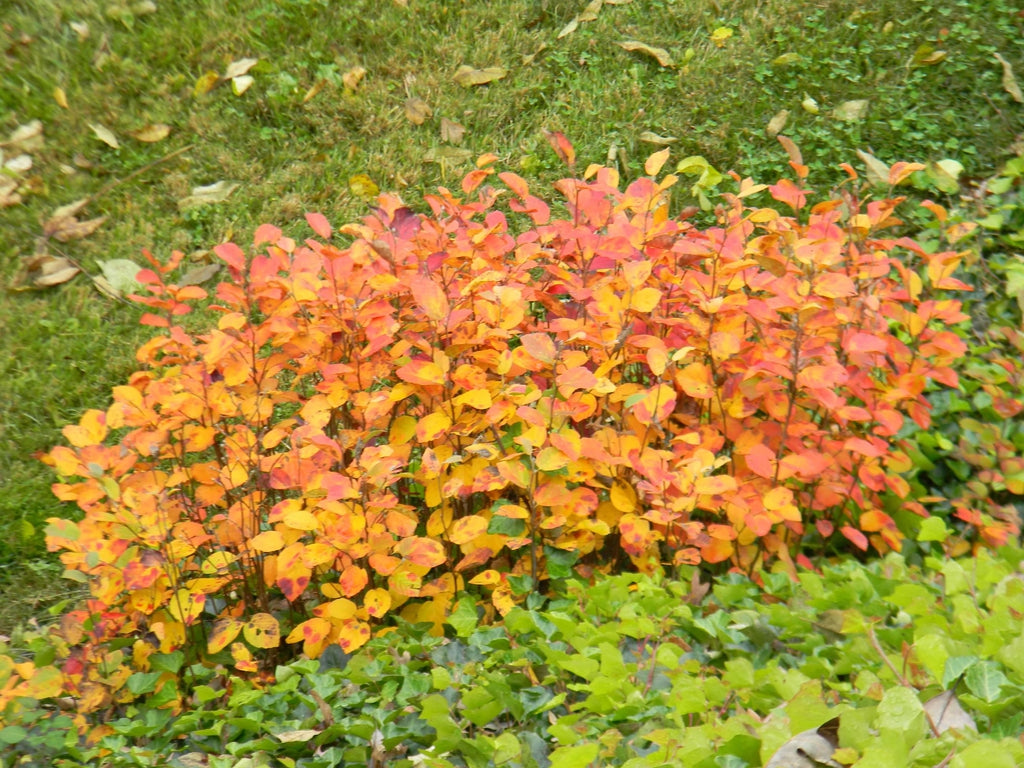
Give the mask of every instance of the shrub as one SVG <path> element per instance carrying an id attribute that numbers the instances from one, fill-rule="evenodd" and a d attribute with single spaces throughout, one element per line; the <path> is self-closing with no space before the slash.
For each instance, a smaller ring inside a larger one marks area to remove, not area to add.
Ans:
<path id="1" fill-rule="evenodd" d="M 980 189 L 971 208 L 949 210 L 932 203 L 926 205 L 935 217 L 921 236 L 931 248 L 960 248 L 966 267 L 962 275 L 971 291 L 964 295 L 964 309 L 971 317 L 971 324 L 961 330 L 970 352 L 955 365 L 961 382 L 959 390 L 929 393 L 935 417 L 935 430 L 908 436 L 907 449 L 914 458 L 916 476 L 911 480 L 925 492 L 936 492 L 949 500 L 936 510 L 959 522 L 966 542 L 979 540 L 998 545 L 1019 532 L 1024 485 L 1024 431 L 1020 417 L 1024 410 L 1024 338 L 1022 320 L 1024 301 L 1024 202 L 1021 180 L 1024 176 L 1024 158 L 1016 158 Z"/>
<path id="2" fill-rule="evenodd" d="M 956 252 L 929 253 L 909 239 L 883 238 L 898 200 L 860 202 L 853 193 L 808 207 L 808 191 L 789 179 L 768 187 L 743 179 L 718 212 L 719 224 L 702 230 L 667 210 L 674 174 L 657 179 L 669 151 L 664 150 L 622 191 L 616 171 L 598 167 L 558 183 L 567 213 L 558 218 L 517 174 L 495 171 L 489 155 L 462 182 L 463 201 L 444 188 L 428 199 L 431 215 L 417 215 L 389 194 L 363 222 L 334 229 L 321 214 L 306 215 L 317 237 L 298 244 L 270 225 L 256 230 L 252 254 L 229 242 L 214 249 L 231 274 L 214 292 L 215 328 L 188 332 L 179 320 L 207 298 L 205 290 L 169 279 L 182 254 L 139 274 L 150 294 L 143 322 L 164 330 L 138 351 L 141 369 L 115 391 L 109 409 L 88 411 L 46 458 L 62 478 L 54 492 L 83 511 L 81 521 L 51 519 L 47 539 L 73 577 L 89 582 L 90 600 L 62 620 L 65 684 L 85 712 L 128 700 L 144 689 L 173 703 L 182 651 L 250 673 L 268 670 L 292 642 L 313 658 L 331 643 L 350 651 L 368 642 L 374 623 L 393 613 L 440 629 L 456 595 L 472 584 L 489 594 L 488 610 L 505 614 L 519 595 L 547 580 L 629 566 L 649 573 L 664 564 L 723 563 L 753 575 L 771 562 L 792 573 L 808 548 L 897 549 L 904 534 L 892 517 L 898 508 L 927 516 L 902 476 L 912 464 L 894 442 L 909 417 L 921 430 L 929 427 L 928 381 L 957 386 L 953 364 L 966 350 L 951 326 L 965 319 L 956 300 L 930 298 L 932 290 L 959 288 Z M 765 192 L 794 213 L 746 206 L 749 197 Z M 573 168 L 572 146 L 555 134 L 555 148 Z M 905 179 L 911 167 L 897 164 L 891 182 Z"/>

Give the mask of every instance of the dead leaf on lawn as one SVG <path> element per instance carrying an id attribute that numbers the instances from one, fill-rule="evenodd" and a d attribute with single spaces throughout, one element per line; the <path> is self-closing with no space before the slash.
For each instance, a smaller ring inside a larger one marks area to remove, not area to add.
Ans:
<path id="1" fill-rule="evenodd" d="M 221 265 L 217 264 L 208 264 L 201 266 L 195 267 L 184 274 L 176 283 L 180 286 L 199 285 L 208 281 L 217 275 L 221 269 Z"/>
<path id="2" fill-rule="evenodd" d="M 5 142 L 0 142 L 0 146 L 9 147 L 13 149 L 29 152 L 42 148 L 44 143 L 43 134 L 43 123 L 39 120 L 33 120 L 28 123 L 19 126 L 13 131 Z"/>
<path id="3" fill-rule="evenodd" d="M 571 34 L 578 28 L 579 24 L 591 21 L 596 20 L 601 9 L 605 3 L 604 0 L 592 0 L 585 9 L 564 26 L 557 36 L 558 40 Z"/>
<path id="4" fill-rule="evenodd" d="M 20 154 L 8 160 L 3 161 L 3 167 L 5 170 L 15 174 L 21 174 L 26 172 L 31 169 L 33 165 L 33 161 L 31 156 L 27 154 Z M 0 151 L 0 159 L 3 159 L 3 153 Z"/>
<path id="5" fill-rule="evenodd" d="M 421 125 L 432 116 L 433 112 L 431 107 L 424 100 L 417 97 L 409 97 L 405 103 L 405 114 L 408 120 L 416 125 Z"/>
<path id="6" fill-rule="evenodd" d="M 141 287 L 136 278 L 142 267 L 130 260 L 120 258 L 97 262 L 103 275 L 93 278 L 97 288 L 104 293 L 118 299 L 123 298 L 124 294 L 137 291 Z"/>
<path id="7" fill-rule="evenodd" d="M 350 91 L 356 91 L 367 73 L 367 70 L 361 66 L 355 66 L 342 75 L 342 81 L 345 88 Z"/>
<path id="8" fill-rule="evenodd" d="M 62 206 L 55 210 L 47 220 L 43 223 L 43 237 L 48 238 L 55 237 L 57 233 L 69 227 L 73 227 L 78 223 L 76 216 L 89 202 L 89 198 L 83 198 L 69 204 Z"/>
<path id="9" fill-rule="evenodd" d="M 69 25 L 76 34 L 79 42 L 85 41 L 90 36 L 90 29 L 88 24 L 85 22 L 70 21 Z"/>
<path id="10" fill-rule="evenodd" d="M 62 109 L 68 109 L 69 106 L 66 93 L 62 87 L 55 87 L 53 93 L 54 100 Z"/>
<path id="11" fill-rule="evenodd" d="M 222 203 L 241 185 L 222 180 L 210 185 L 193 188 L 190 195 L 178 201 L 178 210 L 184 210 L 201 205 Z"/>
<path id="12" fill-rule="evenodd" d="M 791 163 L 798 165 L 803 165 L 802 153 L 794 141 L 781 134 L 775 137 L 786 151 Z"/>
<path id="13" fill-rule="evenodd" d="M 378 186 L 367 174 L 357 174 L 349 177 L 349 190 L 355 196 L 365 201 L 370 201 L 377 197 L 380 191 Z"/>
<path id="14" fill-rule="evenodd" d="M 851 100 L 839 104 L 833 111 L 833 116 L 837 119 L 847 122 L 858 122 L 864 119 L 867 114 L 869 104 L 869 100 Z"/>
<path id="15" fill-rule="evenodd" d="M 193 89 L 193 97 L 200 97 L 210 92 L 220 83 L 221 79 L 219 74 L 211 70 L 206 72 L 197 79 Z"/>
<path id="16" fill-rule="evenodd" d="M 998 53 L 993 53 L 994 57 L 1001 65 L 1003 70 L 1002 81 L 1002 85 L 1005 91 L 1012 97 L 1015 102 L 1024 103 L 1024 94 L 1017 82 L 1013 72 L 1012 65 Z"/>
<path id="17" fill-rule="evenodd" d="M 13 288 L 17 291 L 29 290 L 35 288 L 48 288 L 67 282 L 77 275 L 80 269 L 65 257 L 56 257 L 46 253 L 38 253 L 24 260 L 23 272 Z"/>
<path id="18" fill-rule="evenodd" d="M 630 52 L 639 52 L 655 58 L 661 67 L 674 67 L 674 62 L 670 54 L 665 49 L 654 47 L 642 42 L 633 40 L 619 41 L 617 45 Z"/>
<path id="19" fill-rule="evenodd" d="M 442 141 L 453 144 L 460 144 L 466 131 L 465 127 L 459 123 L 442 117 L 440 125 L 440 133 Z"/>
<path id="20" fill-rule="evenodd" d="M 888 186 L 890 169 L 888 165 L 881 161 L 869 152 L 857 149 L 856 153 L 865 164 L 866 170 L 866 176 L 870 184 L 877 186 Z"/>
<path id="21" fill-rule="evenodd" d="M 781 110 L 769 121 L 766 127 L 766 135 L 770 138 L 775 138 L 784 128 L 788 120 L 789 114 L 789 110 Z"/>
<path id="22" fill-rule="evenodd" d="M 119 142 L 114 133 L 101 124 L 90 123 L 89 126 L 95 136 L 105 144 L 114 149 L 119 149 Z"/>
<path id="23" fill-rule="evenodd" d="M 153 143 L 161 141 L 168 136 L 171 130 L 170 127 L 164 124 L 151 124 L 130 132 L 127 134 L 137 140 L 146 143 Z"/>
<path id="24" fill-rule="evenodd" d="M 21 203 L 23 198 L 17 191 L 19 186 L 18 182 L 14 179 L 0 174 L 0 209 L 13 206 Z"/>
<path id="25" fill-rule="evenodd" d="M 258 63 L 259 58 L 244 58 L 239 60 L 235 61 L 228 65 L 223 76 L 225 80 L 243 76 L 254 66 Z"/>
<path id="26" fill-rule="evenodd" d="M 461 65 L 456 72 L 453 78 L 456 83 L 464 87 L 469 87 L 487 84 L 505 77 L 508 71 L 501 67 L 488 67 L 481 69 L 475 69 L 467 65 Z"/>
<path id="27" fill-rule="evenodd" d="M 678 138 L 673 136 L 663 136 L 650 131 L 644 131 L 639 136 L 639 141 L 659 146 L 666 146 L 674 143 L 678 141 Z"/>
<path id="28" fill-rule="evenodd" d="M 248 74 L 231 79 L 232 92 L 237 96 L 240 96 L 248 90 L 254 82 L 254 78 Z"/>

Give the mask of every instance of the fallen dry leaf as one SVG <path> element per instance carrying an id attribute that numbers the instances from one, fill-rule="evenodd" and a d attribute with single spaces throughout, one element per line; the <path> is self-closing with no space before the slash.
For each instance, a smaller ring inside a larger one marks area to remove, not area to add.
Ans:
<path id="1" fill-rule="evenodd" d="M 200 97 L 212 91 L 221 81 L 220 75 L 216 72 L 212 71 L 207 71 L 197 79 L 193 89 L 193 97 Z"/>
<path id="2" fill-rule="evenodd" d="M 366 174 L 357 174 L 350 177 L 348 182 L 350 192 L 355 196 L 363 200 L 368 201 L 373 200 L 380 192 L 378 185 Z"/>
<path id="3" fill-rule="evenodd" d="M 47 238 L 52 236 L 70 223 L 74 223 L 77 221 L 75 217 L 89 202 L 88 198 L 83 198 L 69 204 L 57 208 L 43 224 L 43 236 Z"/>
<path id="4" fill-rule="evenodd" d="M 405 103 L 405 114 L 408 120 L 416 125 L 421 125 L 432 116 L 433 112 L 431 107 L 424 100 L 417 97 L 409 97 Z"/>
<path id="5" fill-rule="evenodd" d="M 33 165 L 33 161 L 31 156 L 27 154 L 20 154 L 3 162 L 3 168 L 11 173 L 18 174 L 24 173 L 31 169 Z M 4 155 L 0 151 L 0 159 Z"/>
<path id="6" fill-rule="evenodd" d="M 663 136 L 650 131 L 643 131 L 639 136 L 639 141 L 659 146 L 666 146 L 674 143 L 678 141 L 678 138 L 673 136 Z"/>
<path id="7" fill-rule="evenodd" d="M 231 183 L 222 180 L 210 185 L 202 186 L 193 188 L 190 195 L 178 201 L 178 210 L 185 210 L 196 206 L 224 202 L 240 185 L 236 183 Z"/>
<path id="8" fill-rule="evenodd" d="M 670 54 L 665 49 L 654 47 L 642 42 L 633 40 L 619 41 L 617 45 L 630 52 L 641 52 L 656 59 L 661 67 L 674 67 L 674 62 Z"/>
<path id="9" fill-rule="evenodd" d="M 240 77 L 244 75 L 254 66 L 258 63 L 259 58 L 244 58 L 233 62 L 227 67 L 223 76 L 224 80 Z"/>
<path id="10" fill-rule="evenodd" d="M 851 100 L 839 104 L 833 111 L 833 116 L 837 119 L 848 122 L 857 122 L 861 120 L 866 116 L 869 104 L 869 100 Z"/>
<path id="11" fill-rule="evenodd" d="M 870 153 L 857 148 L 856 153 L 865 164 L 866 170 L 866 177 L 871 184 L 877 186 L 889 186 L 890 167 Z"/>
<path id="12" fill-rule="evenodd" d="M 328 86 L 328 80 L 322 78 L 316 82 L 313 86 L 308 89 L 303 98 L 303 103 L 307 103 L 320 93 L 327 84 Z"/>
<path id="13" fill-rule="evenodd" d="M 775 138 L 784 128 L 788 120 L 789 114 L 789 110 L 781 110 L 769 121 L 766 127 L 766 135 L 770 138 Z"/>
<path id="14" fill-rule="evenodd" d="M 798 165 L 803 165 L 802 153 L 794 141 L 787 137 L 781 134 L 775 137 L 786 151 L 791 163 Z"/>
<path id="15" fill-rule="evenodd" d="M 344 87 L 350 91 L 356 91 L 367 73 L 367 70 L 361 66 L 355 66 L 343 74 L 342 79 Z"/>
<path id="16" fill-rule="evenodd" d="M 170 127 L 164 124 L 151 124 L 130 132 L 127 134 L 136 140 L 148 143 L 153 143 L 161 141 L 168 136 L 171 130 Z"/>
<path id="17" fill-rule="evenodd" d="M 247 75 L 243 75 L 231 79 L 232 88 L 232 92 L 237 96 L 244 94 L 251 86 L 254 82 L 254 77 Z"/>
<path id="18" fill-rule="evenodd" d="M 28 290 L 32 288 L 46 288 L 58 285 L 69 281 L 81 270 L 65 257 L 56 257 L 46 253 L 37 253 L 24 261 L 23 272 L 13 290 Z"/>
<path id="19" fill-rule="evenodd" d="M 98 276 L 93 279 L 96 286 L 101 292 L 111 295 L 111 290 L 114 298 L 122 298 L 124 294 L 136 291 L 141 287 L 136 278 L 142 267 L 128 259 L 120 258 L 97 262 L 102 272 L 102 277 Z"/>
<path id="20" fill-rule="evenodd" d="M 74 239 L 80 239 L 88 236 L 95 232 L 106 220 L 106 216 L 101 216 L 90 220 L 80 221 L 73 217 L 69 220 L 59 229 L 52 233 L 52 237 L 61 242 L 68 242 Z"/>
<path id="21" fill-rule="evenodd" d="M 1017 82 L 1013 72 L 1012 65 L 998 53 L 993 53 L 994 57 L 1001 65 L 1003 70 L 1002 83 L 1003 88 L 1011 97 L 1015 102 L 1024 103 L 1024 94 Z"/>
<path id="22" fill-rule="evenodd" d="M 54 100 L 58 105 L 64 109 L 68 109 L 69 107 L 66 94 L 63 88 L 55 87 L 53 93 Z"/>
<path id="23" fill-rule="evenodd" d="M 6 142 L 0 142 L 0 146 L 4 146 L 28 152 L 40 149 L 44 145 L 43 132 L 43 123 L 39 120 L 33 120 L 28 123 L 19 126 L 11 133 Z"/>
<path id="24" fill-rule="evenodd" d="M 838 746 L 838 719 L 834 718 L 818 728 L 805 731 L 795 735 L 781 746 L 765 766 L 765 768 L 818 768 L 823 765 L 835 768 L 843 767 L 831 758 Z"/>
<path id="25" fill-rule="evenodd" d="M 90 123 L 89 126 L 95 136 L 102 142 L 115 150 L 120 148 L 119 142 L 114 133 L 101 124 Z"/>
<path id="26" fill-rule="evenodd" d="M 89 25 L 85 22 L 70 21 L 69 25 L 76 34 L 79 42 L 82 42 L 88 38 L 90 34 L 90 30 Z"/>
<path id="27" fill-rule="evenodd" d="M 184 274 L 176 283 L 180 286 L 199 285 L 206 282 L 216 276 L 221 269 L 221 265 L 217 264 L 208 264 L 201 266 L 195 267 Z"/>
<path id="28" fill-rule="evenodd" d="M 442 117 L 440 125 L 440 134 L 443 141 L 454 144 L 461 144 L 466 130 L 464 126 L 457 122 Z"/>
<path id="29" fill-rule="evenodd" d="M 15 179 L 0 174 L 0 208 L 10 207 L 21 203 L 23 198 L 17 191 L 19 185 Z"/>
<path id="30" fill-rule="evenodd" d="M 501 67 L 488 67 L 481 69 L 475 69 L 467 65 L 461 65 L 456 72 L 453 78 L 456 83 L 464 87 L 469 87 L 486 84 L 504 78 L 508 71 Z"/>

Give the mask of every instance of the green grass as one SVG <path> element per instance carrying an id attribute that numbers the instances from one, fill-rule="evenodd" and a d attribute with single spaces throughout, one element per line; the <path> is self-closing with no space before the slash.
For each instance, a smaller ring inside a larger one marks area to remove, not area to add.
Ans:
<path id="1" fill-rule="evenodd" d="M 764 132 L 768 121 L 783 108 L 791 113 L 784 132 L 802 148 L 814 184 L 825 189 L 842 177 L 837 164 L 856 160 L 855 148 L 867 149 L 886 162 L 956 157 L 973 177 L 992 172 L 1024 129 L 1024 109 L 1003 90 L 997 51 L 1024 75 L 1024 20 L 1012 0 L 882 0 L 866 10 L 855 0 L 793 3 L 776 0 L 641 0 L 606 7 L 563 39 L 556 35 L 586 3 L 562 0 L 454 1 L 326 0 L 157 0 L 154 13 L 132 15 L 142 4 L 71 0 L 27 0 L 6 5 L 0 32 L 0 138 L 33 119 L 43 121 L 45 145 L 30 152 L 34 166 L 21 176 L 23 203 L 0 211 L 0 280 L 13 287 L 54 208 L 110 189 L 91 202 L 82 217 L 107 216 L 104 226 L 84 239 L 44 244 L 53 256 L 67 255 L 93 276 L 102 260 L 122 257 L 140 262 L 145 247 L 161 258 L 180 248 L 191 266 L 206 262 L 209 247 L 229 238 L 245 243 L 258 223 L 271 222 L 302 236 L 302 212 L 317 209 L 337 224 L 361 216 L 368 206 L 349 189 L 350 176 L 365 173 L 384 190 L 398 191 L 413 205 L 439 184 L 455 185 L 477 155 L 490 151 L 531 180 L 547 183 L 563 173 L 541 130 L 560 129 L 575 143 L 581 165 L 613 158 L 627 175 L 637 175 L 653 146 L 639 139 L 645 131 L 677 137 L 672 156 L 704 155 L 717 166 L 770 182 L 787 170 L 785 151 Z M 146 336 L 136 307 L 104 297 L 81 275 L 68 284 L 36 292 L 11 292 L 0 306 L 0 580 L 9 593 L 41 597 L 0 605 L 0 633 L 42 610 L 47 598 L 42 530 L 49 515 L 74 514 L 48 492 L 53 477 L 33 456 L 60 440 L 60 428 L 86 408 L 106 406 L 109 389 L 133 371 L 133 351 Z M 258 57 L 252 88 L 237 97 L 227 83 L 198 98 L 192 92 L 198 77 L 246 57 Z M 225 202 L 181 211 L 177 203 L 193 188 L 223 180 L 241 185 Z M 505 67 L 508 75 L 489 85 L 465 89 L 451 79 L 460 64 Z M 614 43 L 634 39 L 666 50 L 678 65 L 670 69 Z M 871 103 L 863 121 L 844 122 L 831 115 L 837 105 L 857 98 Z M 421 126 L 408 121 L 403 104 L 410 95 L 426 100 L 434 112 Z M 152 123 L 172 127 L 166 140 L 144 144 L 128 134 Z M 947 52 L 935 65 L 908 65 L 923 44 Z M 459 145 L 441 140 L 442 117 L 465 126 Z M 119 136 L 119 150 L 98 141 L 89 125 L 103 125 Z M 367 73 L 355 91 L 345 88 L 343 76 L 357 66 Z M 710 38 L 720 26 L 734 31 L 720 48 Z M 816 116 L 800 107 L 806 95 L 821 105 Z M 67 109 L 57 103 L 55 88 L 66 93 Z M 7 159 L 21 150 L 3 147 Z"/>

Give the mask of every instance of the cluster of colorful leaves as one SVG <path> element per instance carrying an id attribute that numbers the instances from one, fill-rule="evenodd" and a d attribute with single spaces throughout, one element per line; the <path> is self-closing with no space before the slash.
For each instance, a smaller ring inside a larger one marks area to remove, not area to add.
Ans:
<path id="1" fill-rule="evenodd" d="M 881 552 L 900 547 L 902 533 L 885 509 L 895 500 L 925 517 L 903 477 L 910 460 L 894 443 L 906 417 L 928 428 L 928 381 L 957 385 L 951 365 L 966 348 L 949 326 L 965 319 L 956 300 L 930 300 L 927 289 L 955 289 L 956 252 L 929 253 L 908 239 L 881 239 L 897 201 L 830 200 L 807 208 L 807 191 L 788 179 L 768 187 L 743 180 L 708 230 L 668 214 L 673 175 L 657 178 L 669 152 L 650 157 L 645 175 L 620 190 L 618 172 L 600 166 L 558 183 L 568 215 L 558 219 L 520 176 L 491 167 L 497 158 L 485 155 L 462 183 L 466 201 L 441 188 L 422 217 L 385 194 L 374 214 L 335 233 L 322 214 L 306 216 L 318 239 L 297 243 L 270 225 L 257 229 L 252 255 L 232 243 L 216 247 L 232 278 L 215 289 L 216 328 L 195 335 L 178 320 L 206 297 L 205 290 L 168 281 L 181 256 L 139 274 L 150 293 L 145 323 L 165 330 L 137 351 L 142 368 L 114 392 L 109 409 L 88 411 L 46 458 L 63 479 L 54 490 L 85 513 L 80 521 L 52 519 L 46 538 L 68 570 L 90 585 L 90 600 L 63 620 L 66 685 L 86 712 L 133 696 L 124 684 L 134 670 L 147 671 L 150 655 L 188 647 L 247 672 L 259 669 L 258 651 L 296 642 L 312 658 L 333 642 L 349 651 L 368 641 L 372 623 L 391 613 L 440 626 L 466 582 L 485 588 L 498 613 L 513 607 L 513 584 L 577 568 L 612 569 L 628 561 L 645 572 L 666 563 L 728 562 L 752 574 L 772 558 L 792 570 L 802 551 L 830 539 Z M 765 190 L 795 214 L 747 206 L 746 199 Z M 572 165 L 572 146 L 557 136 L 557 151 Z"/>

